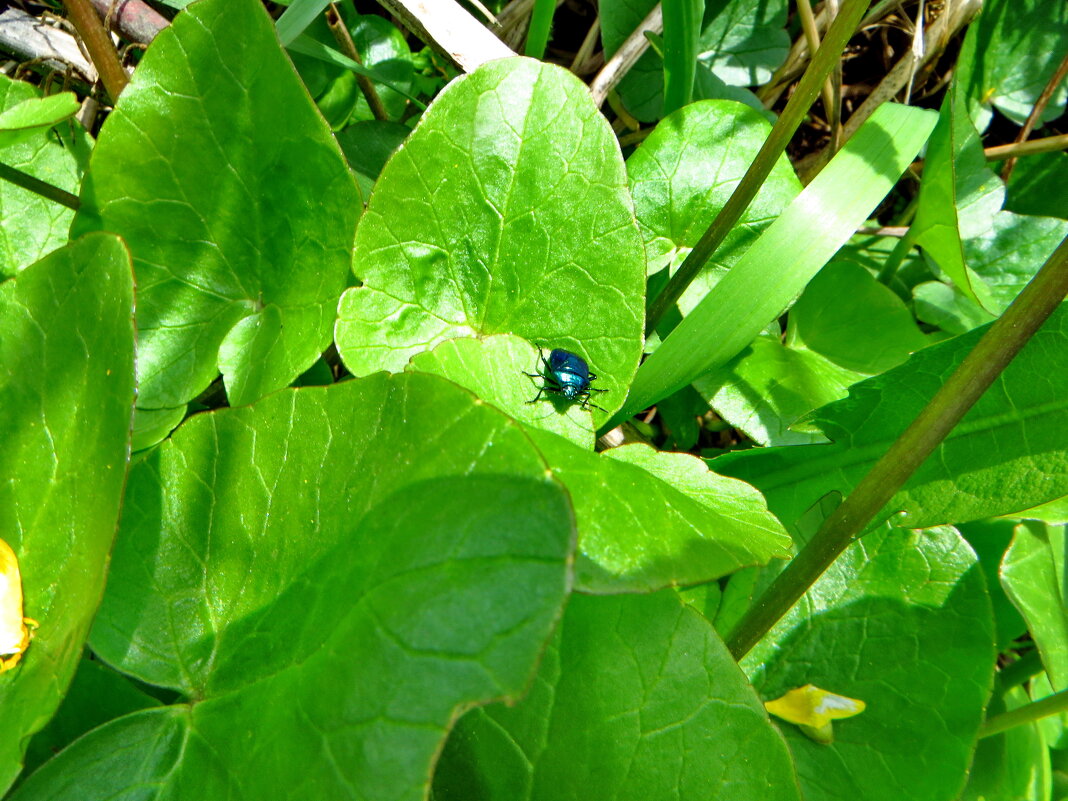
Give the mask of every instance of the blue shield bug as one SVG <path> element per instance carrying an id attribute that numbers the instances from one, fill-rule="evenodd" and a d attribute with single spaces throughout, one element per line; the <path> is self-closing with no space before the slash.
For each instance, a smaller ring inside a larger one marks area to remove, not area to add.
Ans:
<path id="1" fill-rule="evenodd" d="M 541 378 L 545 382 L 539 389 L 537 396 L 527 403 L 536 403 L 545 392 L 560 394 L 567 401 L 579 401 L 582 409 L 591 407 L 607 411 L 589 401 L 592 392 L 606 392 L 607 390 L 592 387 L 591 382 L 597 379 L 596 374 L 591 373 L 585 360 L 576 354 L 559 348 L 554 348 L 546 359 L 539 351 L 543 369 L 543 373 L 524 373 L 533 378 Z"/>

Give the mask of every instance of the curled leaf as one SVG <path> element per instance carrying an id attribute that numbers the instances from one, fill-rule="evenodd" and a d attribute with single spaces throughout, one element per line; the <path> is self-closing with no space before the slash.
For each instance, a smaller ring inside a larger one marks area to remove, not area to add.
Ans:
<path id="1" fill-rule="evenodd" d="M 23 617 L 23 600 L 21 578 L 17 556 L 11 548 L 4 540 L 0 539 L 0 673 L 4 673 L 17 665 L 27 648 L 32 637 L 32 629 L 37 628 L 37 621 Z"/>

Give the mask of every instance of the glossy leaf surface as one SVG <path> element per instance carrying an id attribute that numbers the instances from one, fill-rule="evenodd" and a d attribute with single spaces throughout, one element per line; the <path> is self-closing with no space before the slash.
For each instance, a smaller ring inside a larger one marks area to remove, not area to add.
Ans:
<path id="1" fill-rule="evenodd" d="M 359 205 L 355 184 L 337 145 L 280 48 L 269 17 L 255 0 L 206 0 L 192 5 L 156 38 L 102 130 L 74 226 L 76 231 L 106 229 L 123 235 L 133 254 L 138 284 L 139 406 L 149 409 L 175 408 L 197 396 L 222 371 L 231 404 L 246 403 L 286 385 L 313 363 L 328 344 L 337 301 L 345 285 Z"/>
<path id="2" fill-rule="evenodd" d="M 335 338 L 346 366 L 358 376 L 380 369 L 401 370 L 411 357 L 451 337 L 512 333 L 536 343 L 551 343 L 583 356 L 609 391 L 597 404 L 616 409 L 638 361 L 644 306 L 644 259 L 618 147 L 607 123 L 594 107 L 585 86 L 560 68 L 518 58 L 491 62 L 449 85 L 426 112 L 410 137 L 384 168 L 358 232 L 353 270 L 364 285 L 347 291 L 340 304 Z"/>
<path id="3" fill-rule="evenodd" d="M 45 725 L 59 704 L 76 667 L 103 589 L 125 476 L 134 392 L 133 281 L 128 252 L 116 237 L 96 233 L 65 246 L 0 286 L 0 439 L 0 532 L 19 558 L 25 614 L 40 624 L 20 664 L 0 677 L 0 708 L 4 709 L 0 738 L 0 788 L 6 789 L 18 773 L 28 736 Z"/>
<path id="4" fill-rule="evenodd" d="M 565 497 L 518 426 L 462 389 L 431 375 L 379 376 L 275 394 L 251 406 L 195 416 L 133 468 L 106 596 L 93 632 L 93 649 L 114 666 L 146 682 L 176 689 L 198 703 L 149 717 L 186 745 L 161 757 L 150 772 L 162 792 L 211 799 L 222 785 L 244 796 L 270 795 L 279 787 L 299 788 L 316 798 L 421 798 L 435 753 L 459 707 L 495 698 L 515 698 L 523 690 L 566 597 L 573 528 Z M 70 758 L 127 748 L 130 763 L 150 760 L 169 734 L 145 742 L 129 717 L 85 737 Z M 109 798 L 126 780 L 106 774 L 79 790 L 81 799 Z M 23 790 L 53 798 L 72 767 L 59 760 L 50 778 Z M 438 438 L 447 430 L 449 448 Z"/>
<path id="5" fill-rule="evenodd" d="M 67 230 L 73 217 L 72 211 L 5 180 L 0 180 L 0 213 L 4 222 L 0 229 L 0 278 L 12 275 L 67 242 Z M 73 149 L 74 143 L 69 137 L 62 144 L 52 139 L 43 131 L 31 131 L 32 135 L 23 137 L 16 143 L 4 148 L 0 156 L 3 163 L 69 192 L 76 192 L 81 174 Z M 9 110 L 36 97 L 35 90 L 28 83 L 11 80 L 0 74 L 0 110 Z"/>
<path id="6" fill-rule="evenodd" d="M 711 473 L 697 457 L 661 452 L 640 444 L 617 447 L 600 454 L 586 452 L 552 434 L 532 432 L 532 439 L 545 456 L 556 478 L 566 486 L 574 504 L 579 536 L 575 567 L 576 589 L 590 593 L 646 592 L 668 586 L 694 584 L 724 576 L 742 567 L 788 557 L 790 541 L 782 526 L 766 509 L 763 498 L 749 485 Z"/>

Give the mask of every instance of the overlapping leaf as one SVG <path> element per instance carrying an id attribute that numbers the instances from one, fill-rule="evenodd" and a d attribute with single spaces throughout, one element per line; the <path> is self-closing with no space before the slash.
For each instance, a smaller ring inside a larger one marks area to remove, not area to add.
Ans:
<path id="1" fill-rule="evenodd" d="M 770 131 L 770 125 L 759 113 L 736 102 L 722 100 L 695 102 L 664 119 L 626 162 L 637 218 L 645 245 L 650 274 L 682 258 L 695 245 L 735 189 Z M 779 160 L 751 205 L 680 302 L 683 313 L 693 307 L 722 274 L 715 268 L 728 268 L 738 261 L 742 254 L 802 188 L 786 158 Z"/>
<path id="2" fill-rule="evenodd" d="M 6 789 L 17 775 L 28 735 L 44 727 L 60 702 L 76 666 L 101 595 L 125 477 L 134 389 L 133 283 L 129 255 L 120 241 L 111 235 L 90 235 L 57 251 L 0 286 L 0 464 L 0 534 L 19 555 L 26 614 L 41 624 L 19 667 L 0 676 L 0 701 L 4 724 L 0 729 L 0 790 Z"/>
<path id="3" fill-rule="evenodd" d="M 1068 590 L 1065 586 L 1065 527 L 1048 525 L 1034 520 L 1021 522 L 1016 528 L 1011 545 L 1005 554 L 1001 567 L 1001 580 L 1006 593 L 1026 620 L 1028 629 L 1042 657 L 1042 661 L 1053 687 L 1057 690 L 1068 689 L 1068 617 L 1065 613 L 1068 599 Z"/>
<path id="4" fill-rule="evenodd" d="M 160 794 L 215 799 L 223 791 L 249 797 L 269 797 L 281 789 L 318 798 L 422 799 L 434 756 L 458 708 L 493 698 L 515 698 L 524 688 L 568 592 L 573 527 L 565 496 L 517 425 L 456 386 L 431 375 L 377 376 L 341 384 L 276 393 L 252 406 L 196 416 L 133 468 L 105 600 L 93 632 L 93 649 L 110 663 L 146 682 L 175 688 L 197 703 L 121 719 L 85 737 L 23 787 L 21 797 L 104 799 L 132 788 L 130 769 L 97 771 L 102 754 L 119 751 Z M 65 783 L 74 775 L 83 777 L 75 789 Z"/>
<path id="5" fill-rule="evenodd" d="M 1068 432 L 1062 424 L 1068 396 L 1068 306 L 1062 306 L 1052 315 L 980 400 L 883 510 L 883 516 L 906 509 L 902 524 L 922 527 L 1016 512 L 1068 494 Z M 904 365 L 852 387 L 849 398 L 824 407 L 810 418 L 834 444 L 775 448 L 726 455 L 712 462 L 714 470 L 751 482 L 766 495 L 770 507 L 788 527 L 828 492 L 848 493 L 920 411 L 985 331 L 985 327 L 916 353 Z"/>
<path id="6" fill-rule="evenodd" d="M 148 409 L 175 408 L 197 396 L 222 370 L 231 404 L 245 403 L 286 385 L 312 364 L 329 343 L 336 303 L 346 283 L 359 201 L 354 182 L 337 145 L 280 48 L 269 18 L 256 0 L 202 0 L 179 15 L 172 26 L 156 38 L 102 130 L 82 193 L 82 207 L 73 227 L 78 231 L 105 229 L 121 234 L 131 248 L 138 280 L 139 406 Z"/>
<path id="7" fill-rule="evenodd" d="M 348 290 L 341 301 L 335 339 L 345 364 L 359 376 L 378 369 L 401 370 L 410 357 L 451 337 L 511 333 L 550 347 L 563 347 L 584 357 L 609 391 L 598 404 L 615 409 L 638 362 L 644 307 L 644 257 L 626 185 L 622 159 L 610 127 L 591 102 L 587 88 L 565 70 L 522 58 L 491 62 L 452 84 L 435 100 L 405 144 L 385 166 L 357 234 L 354 272 L 364 285 Z"/>
<path id="8" fill-rule="evenodd" d="M 448 740 L 435 781 L 435 801 L 577 801 L 594 798 L 640 801 L 653 798 L 729 798 L 733 801 L 776 801 L 799 798 L 796 779 L 781 738 L 775 733 L 760 703 L 709 623 L 670 592 L 649 595 L 573 598 L 529 696 L 513 708 L 495 705 L 476 710 L 464 717 Z"/>
<path id="9" fill-rule="evenodd" d="M 11 276 L 66 242 L 68 229 L 73 215 L 71 210 L 4 180 L 0 182 L 0 214 L 4 223 L 0 228 L 0 277 Z M 76 192 L 80 178 L 80 171 L 73 149 L 74 142 L 68 137 L 61 143 L 49 138 L 45 131 L 37 130 L 2 149 L 0 161 L 66 191 Z M 34 99 L 36 95 L 32 85 L 0 75 L 0 110 L 8 110 Z"/>
<path id="10" fill-rule="evenodd" d="M 789 723 L 781 725 L 796 764 L 804 796 L 809 801 L 834 801 L 846 797 L 867 801 L 895 801 L 903 797 L 933 801 L 954 800 L 963 784 L 992 683 L 994 661 L 993 624 L 984 582 L 973 552 L 955 530 L 948 528 L 916 532 L 894 530 L 871 533 L 848 549 L 742 662 L 760 696 L 770 700 L 807 683 L 866 703 L 863 714 L 834 724 L 834 741 L 831 745 L 816 744 Z"/>

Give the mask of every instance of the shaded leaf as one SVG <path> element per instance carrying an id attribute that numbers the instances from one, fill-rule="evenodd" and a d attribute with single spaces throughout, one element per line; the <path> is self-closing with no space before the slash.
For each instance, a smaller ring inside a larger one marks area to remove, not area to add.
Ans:
<path id="1" fill-rule="evenodd" d="M 705 5 L 698 46 L 698 76 L 707 72 L 726 85 L 742 87 L 765 83 L 785 60 L 791 44 L 786 30 L 787 4 L 781 0 L 712 0 Z M 651 47 L 628 72 L 618 87 L 619 94 L 630 112 L 642 122 L 651 122 L 663 116 L 664 65 L 662 60 Z M 606 55 L 610 57 L 656 4 L 653 0 L 612 0 L 601 3 L 602 39 Z M 717 90 L 717 84 L 698 78 L 695 99 L 723 96 L 704 92 Z"/>
<path id="2" fill-rule="evenodd" d="M 1017 124 L 1022 125 L 1068 48 L 1068 5 L 1044 0 L 984 0 L 982 12 L 969 27 L 958 62 L 958 79 L 966 89 L 972 116 L 980 130 L 985 130 L 995 108 Z M 1063 83 L 1056 89 L 1039 122 L 1052 120 L 1063 113 L 1068 95 L 1068 86 Z"/>
<path id="3" fill-rule="evenodd" d="M 954 82 L 947 93 L 927 150 L 916 214 L 909 234 L 951 279 L 956 287 L 972 300 L 993 311 L 986 286 L 970 277 L 963 247 L 963 240 L 979 235 L 989 229 L 1004 200 L 1004 186 L 987 165 L 978 135 L 967 113 L 959 82 Z"/>
<path id="4" fill-rule="evenodd" d="M 627 170 L 637 218 L 645 246 L 649 272 L 655 272 L 687 255 L 726 203 L 768 135 L 771 126 L 759 113 L 730 100 L 695 102 L 664 119 L 627 160 Z M 718 268 L 730 268 L 802 188 L 785 156 L 776 165 L 747 211 L 679 302 L 684 313 L 693 307 L 719 279 L 721 273 L 711 274 Z"/>
<path id="5" fill-rule="evenodd" d="M 871 375 L 883 372 L 904 362 L 910 353 L 927 346 L 927 340 L 917 327 L 909 311 L 898 297 L 862 267 L 847 261 L 832 261 L 816 275 L 791 309 L 790 320 L 790 333 L 807 347 L 845 369 Z"/>
<path id="6" fill-rule="evenodd" d="M 1048 801 L 1051 797 L 1051 774 L 1049 753 L 1039 725 L 1028 723 L 979 741 L 967 785 L 959 797 L 963 801 Z M 992 716 L 1028 703 L 1029 699 L 1023 689 L 1018 687 L 1008 690 L 1003 700 L 995 696 L 988 714 Z"/>
<path id="7" fill-rule="evenodd" d="M 850 385 L 864 377 L 860 374 L 840 367 L 819 354 L 802 347 L 784 345 L 778 337 L 760 335 L 737 356 L 726 364 L 701 376 L 692 385 L 722 418 L 761 445 L 793 445 L 827 441 L 820 432 L 804 426 L 795 429 L 793 425 L 814 409 L 846 396 Z"/>
<path id="8" fill-rule="evenodd" d="M 1005 554 L 1001 567 L 1001 581 L 1006 593 L 1023 616 L 1042 657 L 1043 664 L 1054 688 L 1059 691 L 1068 688 L 1068 616 L 1065 611 L 1068 606 L 1068 597 L 1065 586 L 1065 527 L 1048 525 L 1034 520 L 1028 520 L 1016 525 L 1012 542 Z"/>
<path id="9" fill-rule="evenodd" d="M 681 388 L 704 373 L 728 362 L 786 309 L 893 186 L 934 125 L 933 113 L 918 109 L 884 103 L 819 174 L 756 241 L 700 304 L 692 310 L 641 366 L 634 379 L 623 413 L 633 413 Z"/>
<path id="10" fill-rule="evenodd" d="M 796 781 L 781 738 L 774 732 L 757 698 L 708 622 L 669 591 L 647 596 L 574 597 L 569 603 L 561 628 L 546 654 L 531 694 L 513 708 L 495 705 L 474 710 L 463 717 L 447 742 L 435 779 L 434 800 L 571 801 L 608 797 L 624 801 L 669 797 L 681 799 L 723 797 L 767 801 L 799 798 Z"/>
<path id="11" fill-rule="evenodd" d="M 918 532 L 897 530 L 871 533 L 849 547 L 741 663 L 763 698 L 776 698 L 792 688 L 810 683 L 867 702 L 864 714 L 834 724 L 834 743 L 816 744 L 791 725 L 780 727 L 792 751 L 805 799 L 827 801 L 848 797 L 870 801 L 954 798 L 964 781 L 992 683 L 994 662 L 993 625 L 984 583 L 973 552 L 952 528 Z"/>
<path id="12" fill-rule="evenodd" d="M 4 223 L 0 228 L 0 278 L 11 276 L 65 243 L 73 211 L 5 180 L 0 180 L 0 213 Z M 42 131 L 33 131 L 31 136 L 3 150 L 2 159 L 3 163 L 69 192 L 77 192 L 82 173 L 70 148 Z M 0 110 L 8 110 L 37 98 L 36 90 L 29 84 L 0 75 Z"/>

